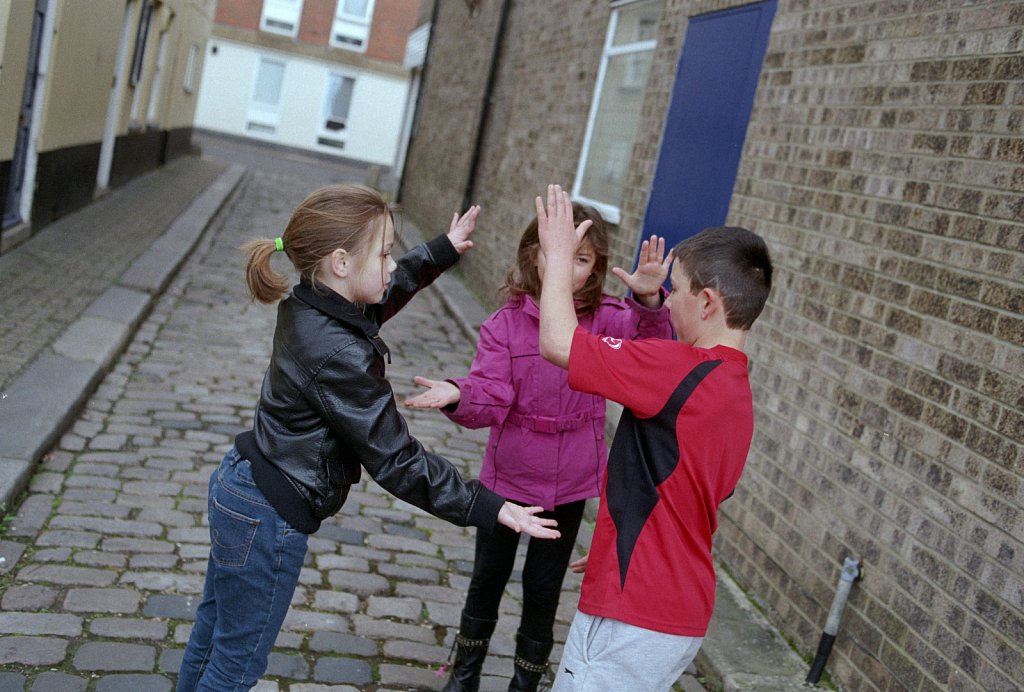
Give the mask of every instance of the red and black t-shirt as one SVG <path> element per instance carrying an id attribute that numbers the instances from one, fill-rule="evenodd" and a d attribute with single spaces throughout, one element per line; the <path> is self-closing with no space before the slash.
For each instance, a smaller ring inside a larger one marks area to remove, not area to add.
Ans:
<path id="1" fill-rule="evenodd" d="M 711 551 L 719 504 L 732 493 L 742 472 L 753 434 L 753 415 L 746 356 L 740 351 L 722 346 L 704 349 L 662 339 L 628 341 L 594 335 L 578 328 L 573 337 L 569 365 L 569 387 L 616 401 L 625 407 L 612 445 L 596 526 L 578 607 L 588 614 L 610 618 L 655 631 L 686 636 L 704 636 L 714 606 L 715 580 Z"/>

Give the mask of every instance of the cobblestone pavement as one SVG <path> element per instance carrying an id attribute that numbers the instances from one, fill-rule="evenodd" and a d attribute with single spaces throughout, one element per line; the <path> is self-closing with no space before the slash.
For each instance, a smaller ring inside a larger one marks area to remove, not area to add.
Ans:
<path id="1" fill-rule="evenodd" d="M 239 245 L 253 235 L 277 235 L 295 204 L 310 190 L 307 181 L 252 170 L 215 218 L 201 242 L 72 427 L 47 456 L 0 541 L 0 691 L 163 692 L 172 689 L 203 581 L 209 542 L 205 521 L 206 480 L 238 432 L 248 426 L 269 353 L 276 309 L 250 303 L 245 296 Z M 433 673 L 448 654 L 472 567 L 472 530 L 455 527 L 397 500 L 365 478 L 350 494 L 344 509 L 314 534 L 294 600 L 259 690 L 321 691 L 439 689 L 444 681 Z M 446 312 L 434 291 L 424 291 L 382 331 L 394 361 L 388 372 L 400 399 L 411 392 L 413 374 L 459 374 L 467 367 L 473 347 L 462 331 L 446 323 Z M 410 427 L 427 447 L 448 457 L 466 474 L 476 473 L 487 431 L 466 431 L 431 412 L 410 412 Z M 482 690 L 504 690 L 510 677 L 521 589 L 516 572 L 503 603 L 503 613 L 485 667 Z M 555 637 L 563 639 L 577 601 L 580 577 L 570 574 L 566 579 Z"/>

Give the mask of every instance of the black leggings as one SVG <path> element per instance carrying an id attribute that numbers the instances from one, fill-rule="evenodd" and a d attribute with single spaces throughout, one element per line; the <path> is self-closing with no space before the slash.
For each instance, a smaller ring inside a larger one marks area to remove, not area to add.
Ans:
<path id="1" fill-rule="evenodd" d="M 523 570 L 523 603 L 520 630 L 524 635 L 536 641 L 548 641 L 552 639 L 554 622 L 562 584 L 573 550 L 584 510 L 585 500 L 555 506 L 554 511 L 543 511 L 539 516 L 556 519 L 561 536 L 556 540 L 530 538 Z M 520 535 L 503 525 L 498 525 L 491 531 L 478 529 L 473 573 L 464 612 L 475 618 L 492 620 L 497 619 L 501 598 L 513 568 Z"/>

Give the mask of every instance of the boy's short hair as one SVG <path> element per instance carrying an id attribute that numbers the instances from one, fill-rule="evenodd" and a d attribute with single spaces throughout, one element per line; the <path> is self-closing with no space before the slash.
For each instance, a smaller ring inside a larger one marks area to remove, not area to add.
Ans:
<path id="1" fill-rule="evenodd" d="M 707 287 L 715 288 L 722 297 L 726 310 L 726 324 L 729 328 L 749 330 L 765 305 L 771 286 L 773 268 L 768 249 L 763 238 L 742 227 L 713 227 L 705 229 L 676 245 L 672 253 L 684 274 L 690 278 L 690 293 L 695 294 Z"/>

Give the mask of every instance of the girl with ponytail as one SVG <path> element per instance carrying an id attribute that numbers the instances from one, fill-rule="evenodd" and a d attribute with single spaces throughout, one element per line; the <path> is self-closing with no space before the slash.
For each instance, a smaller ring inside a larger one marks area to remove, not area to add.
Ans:
<path id="1" fill-rule="evenodd" d="M 258 682 L 291 600 L 306 553 L 308 535 L 341 509 L 351 486 L 359 481 L 363 469 L 393 495 L 452 523 L 492 529 L 498 524 L 538 538 L 557 538 L 554 521 L 536 516 L 540 509 L 511 503 L 474 480 L 464 481 L 446 459 L 428 452 L 409 432 L 384 373 L 391 356 L 378 328 L 470 248 L 479 206 L 454 216 L 448 232 L 394 260 L 391 253 L 395 240 L 393 208 L 373 189 L 355 185 L 333 185 L 314 192 L 295 209 L 281 237 L 246 243 L 246 282 L 254 301 L 278 304 L 272 354 L 255 411 L 253 428 L 240 434 L 210 479 L 208 501 L 211 546 L 204 591 L 179 673 L 177 691 L 249 689 Z M 271 267 L 271 258 L 280 251 L 287 256 L 301 279 L 289 292 L 288 278 Z"/>

